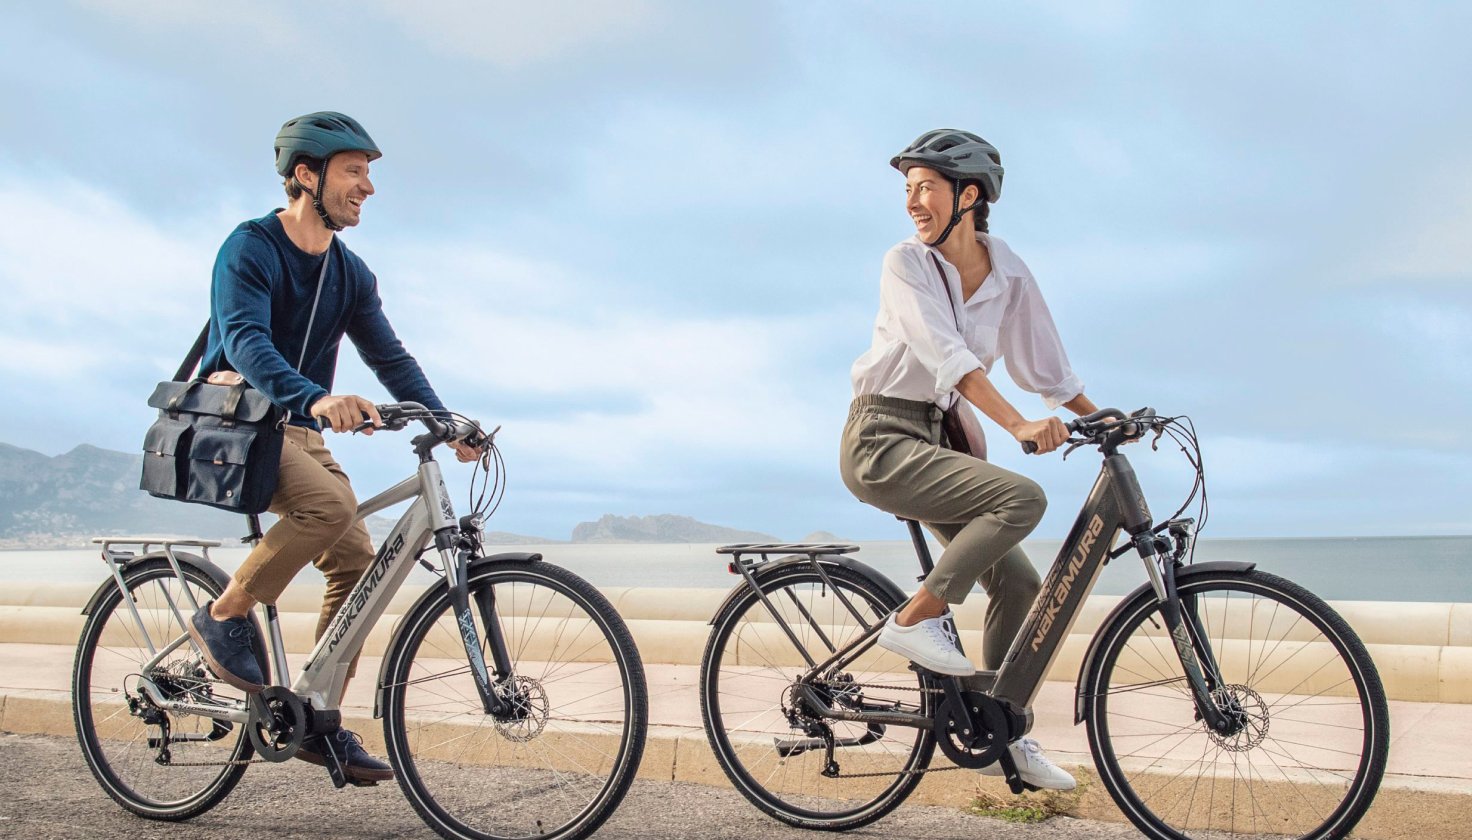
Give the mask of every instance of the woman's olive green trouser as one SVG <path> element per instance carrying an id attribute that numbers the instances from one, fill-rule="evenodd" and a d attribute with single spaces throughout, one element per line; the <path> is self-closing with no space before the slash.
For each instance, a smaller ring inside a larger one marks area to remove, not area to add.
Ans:
<path id="1" fill-rule="evenodd" d="M 843 434 L 840 466 L 844 483 L 857 498 L 886 512 L 923 523 L 946 547 L 922 585 L 932 594 L 952 604 L 960 604 L 977 581 L 990 597 L 985 620 L 983 656 L 986 669 L 998 668 L 1040 589 L 1040 578 L 1018 543 L 1036 527 L 1046 507 L 1045 495 L 1035 482 L 982 460 L 947 449 L 942 444 L 942 411 L 933 404 L 866 394 L 853 400 Z"/>

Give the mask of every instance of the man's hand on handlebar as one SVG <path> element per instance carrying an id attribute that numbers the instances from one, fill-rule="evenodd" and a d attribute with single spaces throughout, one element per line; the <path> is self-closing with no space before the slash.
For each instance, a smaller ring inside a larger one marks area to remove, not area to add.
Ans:
<path id="1" fill-rule="evenodd" d="M 373 430 L 382 426 L 382 419 L 376 406 L 364 398 L 354 395 L 335 396 L 329 395 L 320 399 L 310 407 L 311 414 L 324 428 L 339 432 L 351 432 L 367 422 L 372 425 L 362 429 L 364 434 L 372 434 Z"/>
<path id="2" fill-rule="evenodd" d="M 1059 418 L 1050 416 L 1041 420 L 1025 422 L 1013 431 L 1014 437 L 1023 444 L 1025 450 L 1030 449 L 1025 445 L 1030 442 L 1036 446 L 1035 454 L 1044 454 L 1054 451 L 1066 441 L 1069 435 L 1068 429 Z"/>
<path id="3" fill-rule="evenodd" d="M 471 463 L 476 461 L 480 458 L 482 453 L 480 448 L 470 445 L 463 440 L 449 441 L 450 448 L 454 450 L 458 461 L 462 463 Z"/>

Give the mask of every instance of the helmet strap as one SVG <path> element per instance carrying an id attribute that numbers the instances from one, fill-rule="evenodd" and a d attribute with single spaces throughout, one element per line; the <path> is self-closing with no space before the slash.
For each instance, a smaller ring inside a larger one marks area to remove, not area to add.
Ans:
<path id="1" fill-rule="evenodd" d="M 321 218 L 324 225 L 329 231 L 343 231 L 344 226 L 337 224 L 330 216 L 326 210 L 323 201 L 327 171 L 330 158 L 323 158 L 318 175 L 318 186 L 313 196 L 313 206 Z"/>
<path id="2" fill-rule="evenodd" d="M 953 192 L 953 212 L 947 225 L 940 235 L 932 242 L 924 243 L 929 247 L 938 247 L 945 242 L 964 214 L 973 210 L 982 205 L 985 200 L 984 194 L 974 203 L 963 209 L 959 206 L 959 199 L 962 189 L 960 180 L 952 180 Z"/>

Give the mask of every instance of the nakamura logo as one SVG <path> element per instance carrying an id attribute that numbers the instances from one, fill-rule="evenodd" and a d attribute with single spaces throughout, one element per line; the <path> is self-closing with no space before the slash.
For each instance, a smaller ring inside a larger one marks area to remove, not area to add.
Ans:
<path id="1" fill-rule="evenodd" d="M 398 534 L 392 543 L 385 545 L 378 555 L 373 566 L 368 570 L 350 595 L 350 599 L 339 611 L 327 632 L 329 640 L 325 653 L 330 655 L 341 642 L 404 546 L 405 540 L 403 534 Z"/>
<path id="2" fill-rule="evenodd" d="M 1095 542 L 1104 528 L 1102 518 L 1096 514 L 1091 521 L 1071 557 L 1066 570 L 1046 601 L 1047 605 L 1040 620 L 1039 628 L 1031 642 L 1031 647 L 1034 652 L 1038 651 L 1055 622 L 1057 614 L 1068 597 L 1079 573 L 1083 566 Z"/>

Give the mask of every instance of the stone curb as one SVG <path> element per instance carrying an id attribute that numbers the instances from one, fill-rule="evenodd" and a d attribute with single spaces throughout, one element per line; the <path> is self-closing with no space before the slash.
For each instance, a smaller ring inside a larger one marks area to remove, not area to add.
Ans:
<path id="1" fill-rule="evenodd" d="M 1387 777 L 1372 808 L 1355 831 L 1355 836 L 1369 840 L 1400 840 L 1411 836 L 1421 840 L 1462 840 L 1465 826 L 1472 823 L 1472 798 L 1464 780 L 1396 776 Z M 732 786 L 714 758 L 702 728 L 651 725 L 638 777 L 728 787 Z M 11 690 L 0 694 L 0 732 L 75 737 L 69 692 L 50 690 Z M 997 778 L 958 770 L 928 775 L 908 801 L 912 803 L 966 807 L 981 793 L 1008 796 L 1005 785 Z M 1122 822 L 1124 817 L 1094 776 L 1085 756 L 1053 752 L 1056 761 L 1084 780 L 1085 790 L 1070 814 L 1081 818 Z M 344 724 L 363 734 L 366 748 L 383 754 L 381 724 L 367 715 L 367 709 L 345 709 Z"/>

